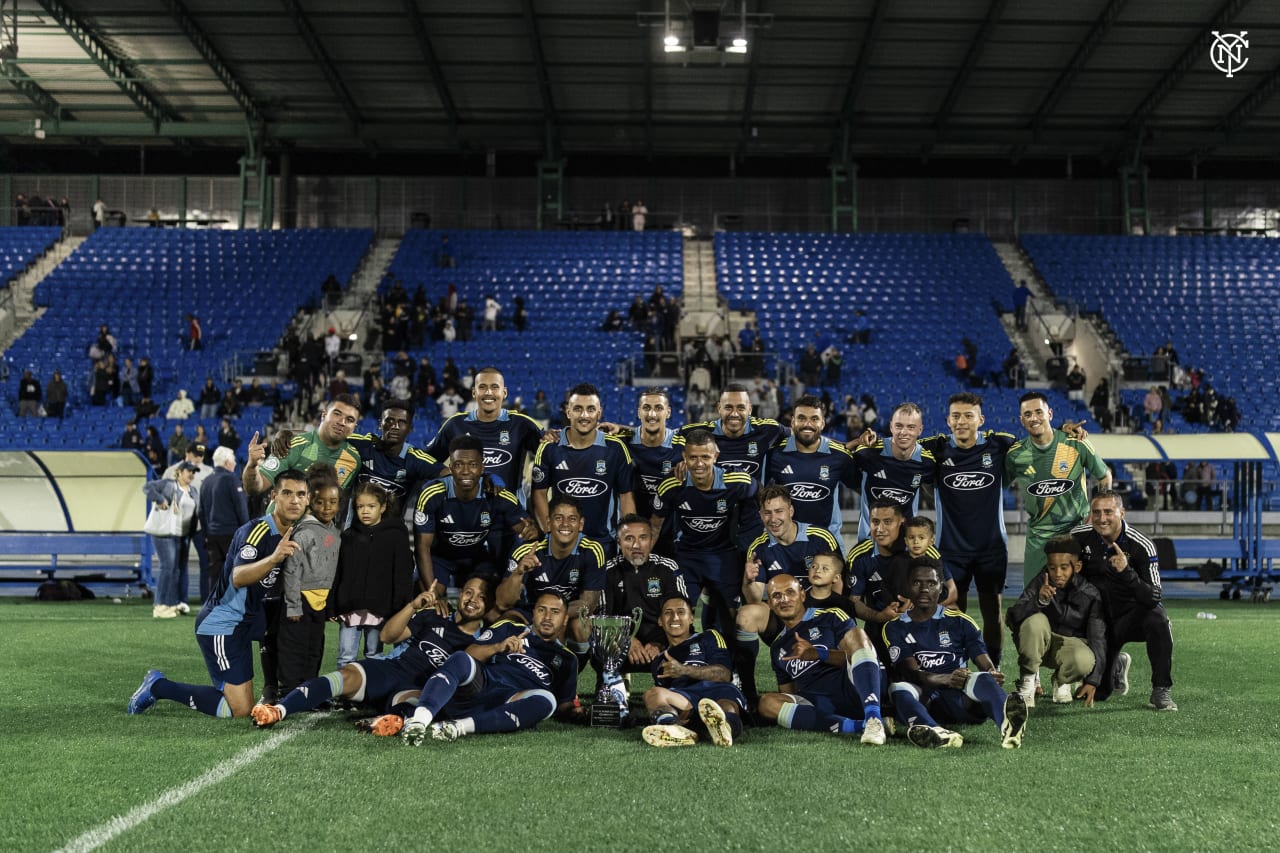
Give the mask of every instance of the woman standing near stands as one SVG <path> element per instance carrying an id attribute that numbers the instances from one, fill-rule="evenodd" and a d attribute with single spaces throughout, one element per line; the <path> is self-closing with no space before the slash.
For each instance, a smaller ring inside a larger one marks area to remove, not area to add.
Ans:
<path id="1" fill-rule="evenodd" d="M 149 500 L 155 503 L 157 509 L 174 512 L 178 517 L 176 530 L 173 535 L 151 535 L 159 564 L 152 618 L 173 618 L 190 610 L 185 601 L 187 591 L 178 589 L 182 565 L 186 562 L 191 538 L 198 523 L 198 493 L 192 485 L 197 469 L 194 464 L 184 461 L 177 465 L 173 480 L 154 480 L 143 483 L 143 490 Z"/>

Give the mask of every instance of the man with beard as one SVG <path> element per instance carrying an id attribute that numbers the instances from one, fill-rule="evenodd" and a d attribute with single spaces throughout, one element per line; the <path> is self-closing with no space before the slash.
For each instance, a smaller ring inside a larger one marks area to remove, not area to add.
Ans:
<path id="1" fill-rule="evenodd" d="M 426 482 L 439 476 L 443 467 L 435 457 L 407 443 L 406 439 L 412 428 L 413 408 L 409 401 L 389 400 L 381 406 L 380 435 L 365 434 L 349 436 L 348 441 L 357 451 L 362 461 L 356 482 L 371 481 L 379 485 L 403 508 L 405 499 L 419 490 Z"/>
<path id="2" fill-rule="evenodd" d="M 635 495 L 637 513 L 646 519 L 652 516 L 653 500 L 662 481 L 671 475 L 681 461 L 685 438 L 667 426 L 671 415 L 670 399 L 666 391 L 659 389 L 646 389 L 639 397 L 637 411 L 640 427 L 631 435 L 628 445 L 638 479 Z"/>
<path id="3" fill-rule="evenodd" d="M 347 440 L 360 418 L 359 400 L 348 394 L 341 394 L 332 399 L 325 410 L 321 424 L 313 431 L 291 437 L 287 454 L 281 456 L 267 455 L 267 445 L 256 431 L 249 443 L 247 463 L 242 474 L 242 482 L 248 497 L 260 494 L 272 485 L 279 472 L 293 468 L 304 470 L 317 461 L 332 464 L 343 491 L 348 490 L 353 485 L 361 467 L 360 455 Z"/>
<path id="4" fill-rule="evenodd" d="M 835 539 L 837 552 L 844 553 L 840 543 L 842 520 L 839 498 L 839 485 L 856 490 L 860 483 L 852 453 L 841 443 L 832 441 L 822 435 L 826 425 L 821 402 L 817 397 L 806 395 L 794 404 L 791 425 L 791 436 L 771 449 L 767 461 L 767 481 L 786 486 L 789 490 L 796 521 L 806 525 L 825 528 Z"/>

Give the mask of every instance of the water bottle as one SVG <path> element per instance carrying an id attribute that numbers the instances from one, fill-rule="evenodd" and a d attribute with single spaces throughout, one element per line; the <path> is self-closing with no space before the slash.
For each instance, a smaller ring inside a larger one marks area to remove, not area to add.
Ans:
<path id="1" fill-rule="evenodd" d="M 1218 618 L 1216 614 L 1211 612 L 1201 611 L 1196 613 L 1196 618 L 1204 620 L 1215 620 Z"/>

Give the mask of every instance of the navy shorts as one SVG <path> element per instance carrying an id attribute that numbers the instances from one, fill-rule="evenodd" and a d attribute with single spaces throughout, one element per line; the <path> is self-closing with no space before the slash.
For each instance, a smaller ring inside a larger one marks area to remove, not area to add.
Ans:
<path id="1" fill-rule="evenodd" d="M 735 703 L 742 712 L 747 708 L 746 700 L 740 689 L 729 682 L 701 681 L 682 687 L 666 688 L 690 701 L 691 706 L 696 707 L 699 701 L 704 698 L 715 700 L 725 700 Z"/>
<path id="2" fill-rule="evenodd" d="M 855 692 L 852 684 L 846 679 L 841 679 L 839 691 L 835 695 L 817 694 L 799 694 L 815 708 L 820 715 L 836 715 L 852 719 L 862 719 L 864 715 L 861 699 Z"/>
<path id="3" fill-rule="evenodd" d="M 251 631 L 242 625 L 229 635 L 217 634 L 208 635 L 197 634 L 198 644 L 202 652 L 211 681 L 214 687 L 221 690 L 227 685 L 235 685 L 254 681 L 254 660 Z"/>
<path id="4" fill-rule="evenodd" d="M 418 666 L 413 666 L 399 657 L 385 659 L 370 658 L 356 661 L 351 664 L 360 668 L 364 677 L 363 703 L 379 705 L 381 700 L 403 690 L 421 689 L 430 674 Z"/>
<path id="5" fill-rule="evenodd" d="M 696 603 L 702 591 L 714 592 L 730 609 L 740 607 L 745 557 L 736 550 L 712 551 L 691 551 L 677 548 L 675 558 L 683 573 L 690 601 Z"/>
<path id="6" fill-rule="evenodd" d="M 1008 553 L 1006 548 L 976 554 L 956 555 L 949 554 L 944 557 L 944 565 L 955 581 L 958 593 L 966 593 L 972 581 L 979 593 L 998 594 L 1005 588 L 1008 565 Z"/>
<path id="7" fill-rule="evenodd" d="M 980 723 L 989 718 L 982 706 L 967 696 L 962 690 L 953 688 L 942 688 L 921 696 L 922 703 L 933 717 L 941 723 L 960 724 Z"/>

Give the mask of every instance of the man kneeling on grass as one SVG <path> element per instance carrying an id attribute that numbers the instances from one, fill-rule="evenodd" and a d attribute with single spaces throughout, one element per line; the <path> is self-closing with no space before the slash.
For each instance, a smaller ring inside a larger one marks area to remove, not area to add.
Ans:
<path id="1" fill-rule="evenodd" d="M 150 670 L 128 702 L 128 714 L 142 714 L 160 699 L 167 699 L 215 717 L 248 717 L 254 703 L 252 642 L 262 638 L 266 624 L 263 602 L 269 591 L 276 586 L 282 562 L 300 548 L 292 539 L 292 528 L 308 509 L 308 483 L 305 473 L 289 468 L 276 476 L 271 494 L 274 509 L 270 514 L 251 521 L 236 531 L 220 576 L 197 617 L 195 631 L 213 686 L 185 684 L 168 680 L 160 670 Z"/>
<path id="2" fill-rule="evenodd" d="M 652 666 L 655 686 L 644 693 L 644 702 L 653 724 L 645 728 L 642 735 L 645 742 L 658 747 L 694 745 L 698 735 L 687 726 L 696 705 L 700 726 L 717 746 L 729 747 L 742 732 L 741 713 L 747 704 L 742 691 L 732 684 L 732 655 L 722 635 L 711 629 L 693 634 L 693 612 L 683 596 L 673 595 L 662 601 L 659 624 L 666 636 L 666 650 L 654 660 Z"/>
<path id="3" fill-rule="evenodd" d="M 334 698 L 342 698 L 387 709 L 388 713 L 358 722 L 357 727 L 381 736 L 396 735 L 402 730 L 404 718 L 413 711 L 423 684 L 451 654 L 473 645 L 483 626 L 483 617 L 489 606 L 490 590 L 488 581 L 481 577 L 471 577 L 462 587 L 457 612 L 447 617 L 439 615 L 435 591 L 422 592 L 384 624 L 380 633 L 381 642 L 397 646 L 388 656 L 351 662 L 339 670 L 306 682 L 286 695 L 278 704 L 256 704 L 251 714 L 259 727 L 271 726 L 288 715 L 313 709 Z"/>
<path id="4" fill-rule="evenodd" d="M 883 635 L 897 680 L 890 686 L 898 720 L 908 726 L 907 738 L 919 747 L 960 747 L 964 742 L 960 734 L 940 726 L 937 717 L 948 723 L 974 723 L 990 718 L 1000 728 L 1002 748 L 1020 748 L 1027 717 L 1026 704 L 1018 694 L 1006 694 L 1002 687 L 1003 675 L 991 661 L 975 621 L 959 610 L 944 609 L 939 603 L 943 588 L 935 560 L 923 558 L 912 561 L 907 576 L 908 610 L 884 625 Z M 965 666 L 971 659 L 980 671 L 974 672 Z"/>
<path id="5" fill-rule="evenodd" d="M 453 741 L 468 734 L 509 732 L 531 728 L 556 713 L 566 716 L 573 710 L 577 690 L 577 657 L 561 644 L 568 615 L 568 602 L 554 593 L 546 592 L 537 597 L 532 608 L 532 626 L 506 619 L 483 631 L 466 651 L 453 653 L 427 681 L 420 696 L 418 706 L 403 728 L 402 737 L 406 745 L 419 746 L 428 737 L 443 741 Z"/>

